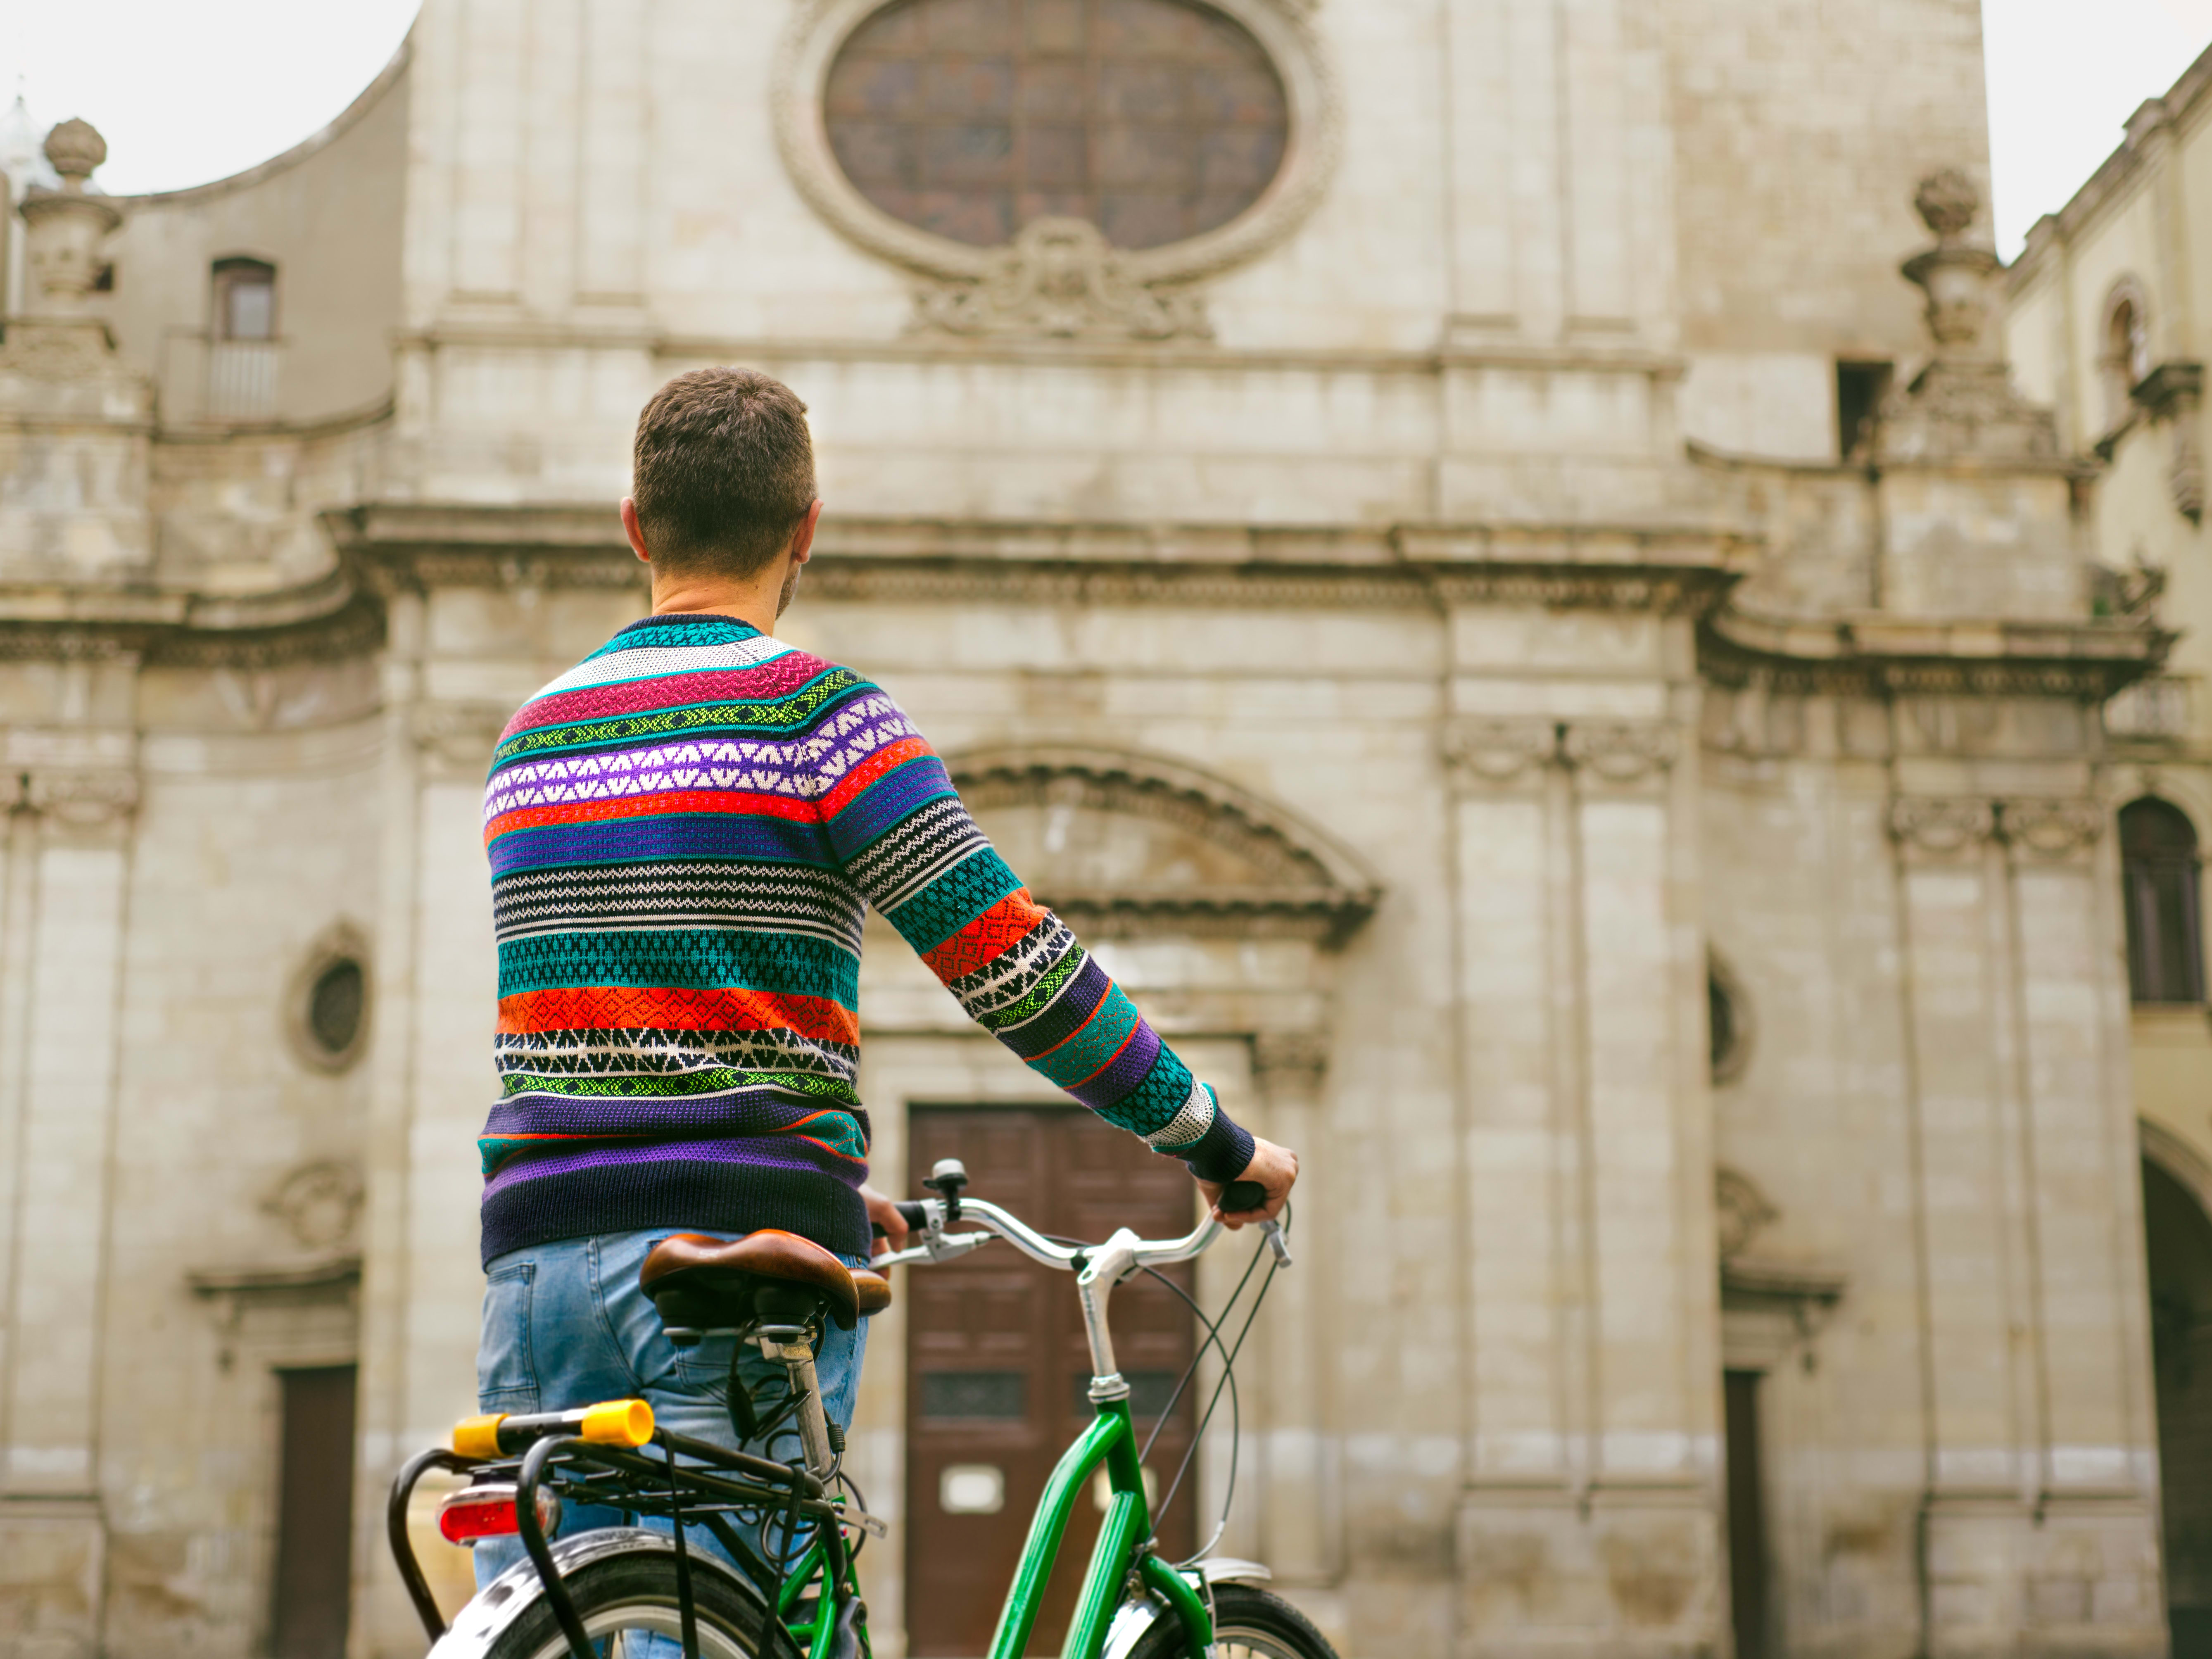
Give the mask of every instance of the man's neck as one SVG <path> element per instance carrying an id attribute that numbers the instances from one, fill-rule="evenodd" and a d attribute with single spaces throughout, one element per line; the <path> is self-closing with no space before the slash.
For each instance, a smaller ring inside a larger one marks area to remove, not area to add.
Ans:
<path id="1" fill-rule="evenodd" d="M 769 580 L 739 582 L 677 574 L 665 576 L 655 570 L 652 578 L 652 615 L 720 615 L 745 622 L 764 635 L 773 633 L 783 574 L 780 561 Z"/>

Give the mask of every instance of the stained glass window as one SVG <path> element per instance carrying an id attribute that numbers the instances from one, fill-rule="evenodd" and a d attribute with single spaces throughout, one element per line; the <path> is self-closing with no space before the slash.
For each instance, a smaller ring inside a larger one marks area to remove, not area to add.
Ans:
<path id="1" fill-rule="evenodd" d="M 830 70 L 824 103 L 830 141 L 841 167 L 866 198 L 895 218 L 952 240 L 985 247 L 1006 243 L 1028 222 L 1049 216 L 1086 219 L 1120 248 L 1145 249 L 1191 238 L 1231 221 L 1261 198 L 1283 161 L 1289 119 L 1283 83 L 1257 40 L 1237 21 L 1194 0 L 899 0 L 871 17 L 848 38 Z"/>

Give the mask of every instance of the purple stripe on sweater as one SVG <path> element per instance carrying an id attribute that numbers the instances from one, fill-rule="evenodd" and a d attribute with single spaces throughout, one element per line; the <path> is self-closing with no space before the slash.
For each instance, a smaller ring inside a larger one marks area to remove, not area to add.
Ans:
<path id="1" fill-rule="evenodd" d="M 761 859 L 830 866 L 833 861 L 818 824 L 735 813 L 645 813 L 598 822 L 511 830 L 497 836 L 488 848 L 494 877 L 535 869 L 656 859 Z"/>
<path id="2" fill-rule="evenodd" d="M 956 794 L 942 762 L 931 753 L 898 765 L 869 786 L 829 820 L 827 830 L 832 848 L 841 860 L 850 860 L 929 801 Z"/>
<path id="3" fill-rule="evenodd" d="M 757 1170 L 805 1170 L 824 1173 L 854 1171 L 850 1180 L 863 1179 L 866 1168 L 792 1135 L 721 1140 L 685 1140 L 594 1146 L 571 1151 L 518 1152 L 486 1181 L 484 1190 L 487 1198 L 535 1177 L 575 1173 L 590 1170 L 671 1163 L 734 1164 Z"/>
<path id="4" fill-rule="evenodd" d="M 1022 1025 L 996 1032 L 1000 1041 L 1027 1063 L 1069 1038 L 1091 1019 L 1113 988 L 1113 982 L 1094 957 L 1087 955 L 1073 977 L 1048 1007 Z"/>
<path id="5" fill-rule="evenodd" d="M 1139 1022 L 1132 1038 L 1113 1061 L 1088 1082 L 1072 1088 L 1067 1091 L 1096 1111 L 1112 1106 L 1136 1088 L 1154 1066 L 1163 1044 L 1149 1023 Z"/>
<path id="6" fill-rule="evenodd" d="M 839 735 L 816 733 L 781 740 L 747 737 L 695 738 L 617 751 L 520 760 L 495 772 L 487 792 L 486 821 L 517 808 L 580 801 L 631 798 L 677 790 L 736 790 L 806 799 L 817 797 L 872 753 L 915 733 L 893 708 Z"/>

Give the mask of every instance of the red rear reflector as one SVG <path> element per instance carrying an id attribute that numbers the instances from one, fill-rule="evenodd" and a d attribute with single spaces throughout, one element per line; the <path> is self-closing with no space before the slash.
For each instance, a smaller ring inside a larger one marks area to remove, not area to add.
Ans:
<path id="1" fill-rule="evenodd" d="M 470 1486 L 447 1495 L 439 1504 L 438 1528 L 444 1539 L 454 1544 L 467 1544 L 483 1537 L 518 1534 L 517 1487 L 512 1483 L 493 1483 Z M 549 1537 L 558 1530 L 562 1509 L 557 1496 L 541 1486 L 536 1495 L 537 1512 L 541 1529 Z"/>

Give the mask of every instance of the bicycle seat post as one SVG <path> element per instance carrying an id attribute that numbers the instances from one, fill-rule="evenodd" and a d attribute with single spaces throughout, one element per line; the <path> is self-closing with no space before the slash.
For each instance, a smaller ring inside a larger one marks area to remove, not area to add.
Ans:
<path id="1" fill-rule="evenodd" d="M 775 1325 L 758 1328 L 757 1337 L 763 1357 L 785 1367 L 792 1396 L 798 1401 L 797 1421 L 807 1473 L 826 1484 L 834 1470 L 836 1459 L 817 1382 L 811 1334 L 806 1327 Z"/>

